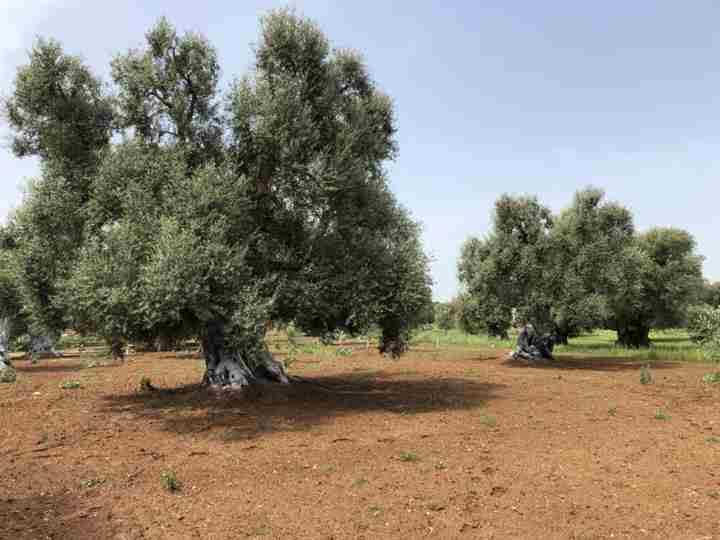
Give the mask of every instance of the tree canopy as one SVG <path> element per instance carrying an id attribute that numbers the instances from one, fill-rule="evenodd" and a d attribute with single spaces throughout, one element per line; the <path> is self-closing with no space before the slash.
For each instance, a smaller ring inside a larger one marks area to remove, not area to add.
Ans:
<path id="1" fill-rule="evenodd" d="M 617 329 L 620 344 L 636 347 L 649 345 L 649 329 L 683 324 L 688 307 L 696 300 L 701 284 L 701 258 L 694 253 L 695 244 L 689 233 L 676 229 L 653 229 L 642 234 L 636 234 L 631 213 L 619 204 L 605 201 L 603 192 L 595 187 L 577 192 L 572 204 L 556 216 L 535 198 L 503 196 L 496 203 L 493 229 L 484 239 L 469 238 L 463 246 L 458 268 L 460 281 L 468 299 L 464 302 L 463 325 L 469 329 L 483 329 L 495 335 L 503 335 L 512 322 L 522 324 L 530 322 L 542 333 L 553 333 L 561 343 L 580 332 L 604 326 Z"/>
<path id="2" fill-rule="evenodd" d="M 163 18 L 147 33 L 144 47 L 116 56 L 112 63 L 112 95 L 76 57 L 66 55 L 56 42 L 40 40 L 31 53 L 29 64 L 19 69 L 13 96 L 5 103 L 17 156 L 36 154 L 43 160 L 43 176 L 35 181 L 11 225 L 16 237 L 16 255 L 28 302 L 35 296 L 45 309 L 54 311 L 41 322 L 57 328 L 66 323 L 84 331 L 98 332 L 113 344 L 159 336 L 199 336 L 202 340 L 207 362 L 206 381 L 216 386 L 243 386 L 263 377 L 285 380 L 282 367 L 270 359 L 262 340 L 267 320 L 290 321 L 309 333 L 322 334 L 339 329 L 358 334 L 377 324 L 382 332 L 380 349 L 396 356 L 404 351 L 409 330 L 430 301 L 428 262 L 419 241 L 419 226 L 389 191 L 384 164 L 397 154 L 392 100 L 377 87 L 358 52 L 334 49 L 315 23 L 286 9 L 263 16 L 254 69 L 221 93 L 218 54 L 205 37 L 192 33 L 180 34 Z"/>

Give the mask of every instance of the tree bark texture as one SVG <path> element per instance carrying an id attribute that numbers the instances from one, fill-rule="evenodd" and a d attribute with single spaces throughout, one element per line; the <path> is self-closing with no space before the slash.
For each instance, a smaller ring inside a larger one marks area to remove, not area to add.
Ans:
<path id="1" fill-rule="evenodd" d="M 54 336 L 48 333 L 48 334 L 33 336 L 30 337 L 30 343 L 27 354 L 32 360 L 40 357 L 61 357 L 62 353 L 56 351 L 55 346 L 60 336 Z"/>
<path id="2" fill-rule="evenodd" d="M 649 336 L 650 328 L 644 325 L 637 324 L 635 325 L 631 325 L 619 326 L 617 329 L 617 343 L 621 346 L 631 348 L 646 348 L 650 346 L 650 341 Z"/>
<path id="3" fill-rule="evenodd" d="M 233 346 L 228 338 L 225 327 L 220 323 L 212 323 L 207 326 L 206 332 L 202 340 L 203 351 L 206 362 L 206 371 L 203 382 L 211 388 L 217 390 L 241 390 L 255 384 L 272 383 L 288 384 L 290 381 L 283 364 L 273 358 L 261 337 L 252 337 L 243 342 L 247 345 L 241 347 Z"/>
<path id="4" fill-rule="evenodd" d="M 0 381 L 5 382 L 13 382 L 15 379 L 15 371 L 10 362 L 9 356 L 10 322 L 8 319 L 4 318 L 0 320 Z"/>

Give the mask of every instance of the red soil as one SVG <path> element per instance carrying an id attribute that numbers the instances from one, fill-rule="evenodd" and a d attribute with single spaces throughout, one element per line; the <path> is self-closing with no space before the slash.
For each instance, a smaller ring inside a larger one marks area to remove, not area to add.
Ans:
<path id="1" fill-rule="evenodd" d="M 543 367 L 506 363 L 497 351 L 416 351 L 396 362 L 359 351 L 347 358 L 301 357 L 291 371 L 309 381 L 248 398 L 212 396 L 194 386 L 202 377 L 202 362 L 167 354 L 136 355 L 126 364 L 86 369 L 78 356 L 30 364 L 18 360 L 18 383 L 0 385 L 0 539 L 191 539 L 280 538 L 294 539 L 397 538 L 625 538 L 720 539 L 720 384 L 708 385 L 700 379 L 712 366 L 655 362 L 652 385 L 639 384 L 639 365 L 624 360 L 568 359 Z M 183 486 L 174 494 L 164 488 L 160 473 L 172 469 Z M 140 377 L 149 376 L 155 386 L 176 391 L 138 392 Z M 80 380 L 81 389 L 60 389 L 61 381 Z M 659 408 L 668 416 L 665 420 L 654 418 Z"/>

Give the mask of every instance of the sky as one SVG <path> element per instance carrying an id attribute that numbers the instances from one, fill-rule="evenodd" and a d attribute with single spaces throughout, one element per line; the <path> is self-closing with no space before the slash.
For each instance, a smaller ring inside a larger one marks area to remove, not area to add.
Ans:
<path id="1" fill-rule="evenodd" d="M 608 198 L 632 209 L 639 231 L 654 226 L 677 226 L 694 234 L 707 278 L 720 281 L 720 245 L 715 236 L 720 226 L 720 46 L 720 2 L 661 0 L 578 2 L 572 0 L 520 1 L 366 1 L 310 0 L 289 4 L 318 22 L 334 46 L 361 51 L 378 86 L 395 100 L 400 156 L 388 166 L 390 183 L 399 200 L 423 226 L 423 241 L 432 261 L 435 299 L 445 300 L 457 293 L 456 265 L 461 245 L 468 237 L 485 235 L 491 227 L 493 203 L 503 193 L 536 195 L 556 212 L 569 204 L 575 191 L 589 185 L 605 188 Z M 0 0 L 0 95 L 11 94 L 14 75 L 37 35 L 59 39 L 67 52 L 81 55 L 97 74 L 109 81 L 109 63 L 114 54 L 142 45 L 144 34 L 160 16 L 167 16 L 180 31 L 192 30 L 206 35 L 219 51 L 225 86 L 252 68 L 252 43 L 257 40 L 259 15 L 288 3 L 250 0 L 207 0 L 203 3 L 174 0 L 87 2 L 80 0 Z M 25 179 L 39 173 L 37 161 L 15 159 L 9 151 L 7 126 L 0 121 L 0 222 L 21 200 Z"/>

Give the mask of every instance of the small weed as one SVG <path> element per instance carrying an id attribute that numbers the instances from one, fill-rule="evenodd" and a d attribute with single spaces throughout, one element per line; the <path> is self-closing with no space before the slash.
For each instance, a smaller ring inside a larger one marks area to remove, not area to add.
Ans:
<path id="1" fill-rule="evenodd" d="M 150 392 L 156 390 L 156 389 L 152 384 L 151 379 L 148 377 L 144 376 L 140 379 L 139 386 L 139 391 L 142 392 Z"/>
<path id="2" fill-rule="evenodd" d="M 708 496 L 714 499 L 720 499 L 720 491 L 710 491 L 709 493 L 708 491 Z"/>
<path id="3" fill-rule="evenodd" d="M 336 356 L 344 357 L 348 357 L 352 355 L 353 353 L 353 349 L 348 347 L 339 347 L 335 352 Z"/>
<path id="4" fill-rule="evenodd" d="M 368 484 L 368 480 L 364 478 L 359 478 L 354 481 L 352 485 L 354 488 L 358 488 L 366 486 Z"/>
<path id="5" fill-rule="evenodd" d="M 669 420 L 670 418 L 662 409 L 658 409 L 653 417 L 658 420 Z"/>
<path id="6" fill-rule="evenodd" d="M 17 375 L 15 369 L 10 367 L 0 370 L 0 383 L 6 383 L 11 384 L 16 382 Z"/>
<path id="7" fill-rule="evenodd" d="M 448 465 L 443 462 L 437 462 L 435 465 L 435 469 L 440 471 L 441 470 L 446 470 Z"/>
<path id="8" fill-rule="evenodd" d="M 267 525 L 261 525 L 256 527 L 250 531 L 249 536 L 267 536 L 271 534 L 271 528 Z"/>
<path id="9" fill-rule="evenodd" d="M 411 452 L 402 452 L 399 457 L 400 461 L 405 462 L 414 462 L 419 461 L 419 458 L 415 453 Z"/>
<path id="10" fill-rule="evenodd" d="M 609 407 L 607 412 L 609 416 L 615 416 L 617 413 L 617 406 L 612 406 L 610 407 Z"/>
<path id="11" fill-rule="evenodd" d="M 181 488 L 181 482 L 178 480 L 175 472 L 171 470 L 162 471 L 161 478 L 164 488 L 170 492 L 178 492 Z"/>
<path id="12" fill-rule="evenodd" d="M 427 505 L 428 510 L 434 511 L 436 512 L 444 510 L 446 507 L 446 505 L 442 503 L 438 502 L 432 502 Z"/>
<path id="13" fill-rule="evenodd" d="M 77 389 L 81 388 L 81 384 L 79 381 L 75 380 L 69 380 L 61 383 L 59 386 L 62 389 Z"/>
<path id="14" fill-rule="evenodd" d="M 220 435 L 220 439 L 224 442 L 235 442 L 249 439 L 249 433 L 238 429 L 230 428 L 225 431 Z"/>
<path id="15" fill-rule="evenodd" d="M 336 471 L 336 469 L 335 465 L 329 464 L 323 464 L 318 467 L 318 468 L 321 472 L 326 473 L 331 473 Z"/>
<path id="16" fill-rule="evenodd" d="M 649 364 L 644 366 L 643 366 L 640 371 L 640 383 L 644 385 L 649 384 L 652 382 L 652 375 L 649 368 Z"/>
<path id="17" fill-rule="evenodd" d="M 85 480 L 80 483 L 81 487 L 85 489 L 91 489 L 99 486 L 105 483 L 106 479 L 87 479 L 89 480 Z"/>
<path id="18" fill-rule="evenodd" d="M 480 423 L 489 427 L 492 427 L 496 426 L 497 422 L 496 418 L 493 416 L 484 414 L 480 416 L 479 421 Z"/>
<path id="19" fill-rule="evenodd" d="M 99 361 L 95 360 L 90 360 L 85 362 L 84 367 L 88 369 L 94 368 L 98 367 L 102 365 Z"/>
<path id="20" fill-rule="evenodd" d="M 298 353 L 298 349 L 295 344 L 291 343 L 288 351 L 283 361 L 285 369 L 290 369 L 292 365 L 296 363 Z"/>
<path id="21" fill-rule="evenodd" d="M 720 372 L 716 372 L 714 373 L 707 374 L 703 377 L 703 381 L 706 383 L 712 384 L 716 383 L 720 383 Z"/>
<path id="22" fill-rule="evenodd" d="M 382 512 L 383 511 L 382 507 L 381 507 L 377 505 L 371 505 L 368 510 L 375 517 L 379 516 Z"/>
<path id="23" fill-rule="evenodd" d="M 720 444 L 720 437 L 715 436 L 711 436 L 707 438 L 706 441 L 707 442 L 711 444 Z"/>

